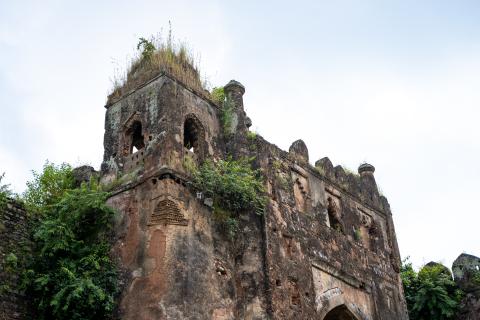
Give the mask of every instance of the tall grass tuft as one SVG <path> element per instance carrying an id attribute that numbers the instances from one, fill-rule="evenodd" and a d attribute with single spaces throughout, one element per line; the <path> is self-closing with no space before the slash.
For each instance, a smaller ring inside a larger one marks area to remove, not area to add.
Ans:
<path id="1" fill-rule="evenodd" d="M 136 56 L 128 63 L 127 72 L 123 75 L 114 77 L 112 92 L 109 94 L 107 104 L 111 104 L 130 91 L 137 88 L 155 77 L 161 73 L 166 73 L 178 80 L 188 87 L 205 96 L 210 98 L 210 94 L 201 78 L 199 69 L 192 52 L 185 43 L 173 40 L 170 30 L 168 39 L 164 40 L 160 36 L 152 37 L 148 40 L 144 38 L 139 38 Z"/>

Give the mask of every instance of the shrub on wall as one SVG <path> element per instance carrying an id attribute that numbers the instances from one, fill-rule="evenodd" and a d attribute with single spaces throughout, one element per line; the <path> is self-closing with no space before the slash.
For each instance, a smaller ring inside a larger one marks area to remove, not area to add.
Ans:
<path id="1" fill-rule="evenodd" d="M 265 196 L 265 188 L 259 171 L 251 168 L 251 159 L 244 158 L 239 160 L 229 159 L 215 161 L 207 160 L 197 169 L 193 173 L 195 187 L 203 192 L 205 196 L 213 199 L 215 217 L 224 223 L 230 234 L 234 233 L 238 224 L 236 218 L 240 212 L 252 212 L 260 215 L 264 213 L 267 200 Z"/>
<path id="2" fill-rule="evenodd" d="M 251 169 L 251 159 L 243 158 L 239 160 L 234 160 L 230 158 L 225 160 L 218 160 L 216 163 L 210 160 L 206 160 L 194 174 L 194 182 L 196 187 L 204 192 L 208 197 L 212 197 L 223 209 L 234 212 L 248 211 L 252 211 L 258 214 L 263 214 L 266 202 L 264 185 L 258 170 Z"/>

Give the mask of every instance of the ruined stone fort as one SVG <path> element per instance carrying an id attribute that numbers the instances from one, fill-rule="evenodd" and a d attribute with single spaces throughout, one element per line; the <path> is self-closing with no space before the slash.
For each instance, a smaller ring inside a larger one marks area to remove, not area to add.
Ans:
<path id="1" fill-rule="evenodd" d="M 379 193 L 374 176 L 375 167 L 363 163 L 358 169 L 358 174 L 348 173 L 340 166 L 333 166 L 328 158 L 318 159 L 313 167 L 306 144 L 301 140 L 294 141 L 287 152 L 259 137 L 249 134 L 250 120 L 244 111 L 243 96 L 246 90 L 241 83 L 232 80 L 224 87 L 226 99 L 233 104 L 233 133 L 227 138 L 222 130 L 220 115 L 223 107 L 169 75 L 161 73 L 148 82 L 108 103 L 106 108 L 102 183 L 120 181 L 108 203 L 119 211 L 116 221 L 117 238 L 114 248 L 128 276 L 120 304 L 121 319 L 223 319 L 321 319 L 393 320 L 408 319 L 399 273 L 400 259 L 391 211 L 387 199 Z M 199 163 L 207 159 L 225 159 L 228 155 L 238 157 L 254 157 L 253 165 L 261 171 L 267 187 L 268 204 L 264 215 L 240 213 L 239 230 L 234 241 L 229 240 L 221 231 L 213 217 L 211 200 L 191 188 L 191 175 L 186 167 L 187 158 Z"/>
<path id="2" fill-rule="evenodd" d="M 222 113 L 227 106 L 211 100 L 208 94 L 191 88 L 175 77 L 163 72 L 131 90 L 110 98 L 106 106 L 104 145 L 104 156 L 100 174 L 100 183 L 111 186 L 112 192 L 108 202 L 116 211 L 112 252 L 121 267 L 123 291 L 119 299 L 118 318 L 128 320 L 186 319 L 233 320 L 287 319 L 304 320 L 403 320 L 408 318 L 399 271 L 401 262 L 390 207 L 386 198 L 379 193 L 374 176 L 375 167 L 365 163 L 358 168 L 358 174 L 345 171 L 341 166 L 334 166 L 328 158 L 312 161 L 303 140 L 294 141 L 287 152 L 249 131 L 252 122 L 245 113 L 243 101 L 244 85 L 232 80 L 223 89 L 231 110 L 231 131 L 227 135 L 222 125 Z M 215 216 L 211 198 L 193 187 L 190 165 L 199 165 L 206 160 L 237 159 L 252 158 L 252 166 L 262 175 L 267 201 L 264 215 L 238 211 L 238 231 L 233 239 L 225 234 L 221 224 Z M 0 257 L 28 239 L 26 213 L 19 205 L 12 201 L 0 218 Z M 25 319 L 27 297 L 16 291 L 0 293 L 0 319 Z M 14 286 L 19 280 L 18 275 L 0 270 L 0 283 Z M 88 176 L 94 168 L 79 168 L 75 173 Z M 457 269 L 462 270 L 463 261 Z"/>

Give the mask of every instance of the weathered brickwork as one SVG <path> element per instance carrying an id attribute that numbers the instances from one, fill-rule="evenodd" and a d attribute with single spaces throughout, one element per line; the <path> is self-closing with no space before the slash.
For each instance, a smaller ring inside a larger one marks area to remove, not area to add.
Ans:
<path id="1" fill-rule="evenodd" d="M 22 294 L 18 287 L 19 283 L 19 274 L 16 267 L 22 260 L 25 250 L 30 247 L 28 228 L 28 221 L 26 212 L 23 207 L 11 199 L 4 207 L 0 208 L 0 305 L 0 320 L 25 319 L 27 314 L 27 300 Z"/>
<path id="2" fill-rule="evenodd" d="M 310 163 L 307 146 L 302 140 L 295 141 L 287 153 L 259 136 L 247 135 L 251 122 L 244 111 L 243 96 L 245 89 L 239 82 L 231 81 L 224 89 L 235 109 L 232 117 L 233 135 L 225 136 L 221 121 L 221 107 L 163 73 L 148 83 L 106 107 L 104 154 L 101 177 L 102 183 L 114 185 L 114 193 L 109 202 L 118 212 L 116 223 L 117 240 L 113 249 L 130 275 L 120 303 L 121 319 L 318 319 L 399 320 L 408 319 L 399 275 L 400 259 L 391 212 L 387 199 L 379 194 L 374 176 L 375 167 L 367 164 L 360 166 L 357 174 L 348 173 L 340 166 L 334 167 L 328 158 L 317 160 L 314 167 Z M 210 199 L 205 199 L 192 188 L 188 164 L 205 160 L 225 158 L 230 154 L 234 157 L 255 156 L 254 166 L 260 169 L 265 179 L 269 199 L 265 215 L 241 214 L 239 221 L 239 231 L 235 241 L 228 240 L 213 216 Z"/>

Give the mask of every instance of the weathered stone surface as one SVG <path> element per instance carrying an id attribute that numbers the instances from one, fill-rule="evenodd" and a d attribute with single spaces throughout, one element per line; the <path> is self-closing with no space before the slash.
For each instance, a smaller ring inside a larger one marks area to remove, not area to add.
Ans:
<path id="1" fill-rule="evenodd" d="M 308 163 L 309 158 L 308 149 L 306 145 L 303 140 L 299 139 L 292 143 L 292 144 L 289 149 L 289 153 L 293 156 L 294 159 L 302 162 L 306 162 Z"/>
<path id="2" fill-rule="evenodd" d="M 113 195 L 108 202 L 117 209 L 115 253 L 130 276 L 123 294 L 120 309 L 121 319 L 321 319 L 404 320 L 407 316 L 399 274 L 400 259 L 390 208 L 387 200 L 378 194 L 372 170 L 362 170 L 359 175 L 349 173 L 339 166 L 334 168 L 328 157 L 318 161 L 313 168 L 308 162 L 308 150 L 301 140 L 294 143 L 287 153 L 257 135 L 254 140 L 246 138 L 249 123 L 243 104 L 244 86 L 233 80 L 224 89 L 235 108 L 235 131 L 226 139 L 222 131 L 220 107 L 203 98 L 165 74 L 107 107 L 104 144 L 105 150 L 101 180 L 113 186 Z M 254 166 L 262 171 L 267 187 L 269 200 L 265 216 L 243 213 L 239 220 L 239 231 L 234 241 L 230 240 L 212 216 L 211 201 L 192 190 L 188 165 L 208 158 L 219 159 L 229 155 L 254 157 Z"/>
<path id="3" fill-rule="evenodd" d="M 28 228 L 28 217 L 26 212 L 20 204 L 10 199 L 5 207 L 0 207 L 0 319 L 5 320 L 18 320 L 27 318 L 28 312 L 27 297 L 25 297 L 19 287 L 20 276 L 14 266 L 8 264 L 6 260 L 8 255 L 13 254 L 19 259 L 18 264 L 21 261 L 25 248 L 30 246 L 30 242 Z"/>

